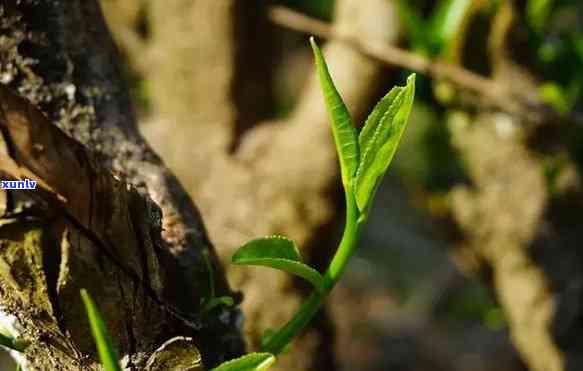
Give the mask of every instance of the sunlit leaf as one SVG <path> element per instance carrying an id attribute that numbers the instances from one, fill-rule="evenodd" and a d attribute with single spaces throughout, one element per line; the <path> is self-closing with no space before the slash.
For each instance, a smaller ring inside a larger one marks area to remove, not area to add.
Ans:
<path id="1" fill-rule="evenodd" d="M 85 305 L 90 324 L 91 332 L 95 340 L 100 359 L 105 371 L 121 371 L 118 361 L 118 356 L 110 337 L 107 331 L 106 326 L 95 304 L 85 289 L 84 288 L 81 292 L 82 299 Z"/>
<path id="2" fill-rule="evenodd" d="M 272 236 L 253 240 L 248 242 L 244 245 L 233 255 L 232 262 L 238 265 L 256 265 L 269 267 L 285 271 L 303 278 L 310 282 L 315 288 L 319 289 L 322 281 L 322 277 L 319 272 L 301 262 L 301 256 L 294 242 L 281 236 Z"/>
<path id="3" fill-rule="evenodd" d="M 261 371 L 266 370 L 274 363 L 276 358 L 273 354 L 269 353 L 251 353 L 236 359 L 228 361 L 211 370 L 212 371 Z"/>
<path id="4" fill-rule="evenodd" d="M 405 128 L 413 102 L 415 87 L 415 75 L 413 74 L 408 78 L 406 87 L 398 87 L 391 90 L 377 105 L 369 117 L 359 137 L 360 146 L 363 152 L 355 180 L 356 186 L 355 190 L 356 202 L 362 214 L 366 215 L 376 190 L 393 157 Z"/>
<path id="5" fill-rule="evenodd" d="M 334 85 L 327 66 L 321 51 L 312 37 L 310 40 L 314 54 L 318 74 L 328 112 L 332 122 L 332 129 L 339 158 L 342 178 L 343 183 L 346 187 L 351 181 L 356 171 L 359 160 L 359 149 L 357 139 L 357 134 L 348 110 Z"/>
<path id="6" fill-rule="evenodd" d="M 373 110 L 367 118 L 363 126 L 359 135 L 359 146 L 362 150 L 361 161 L 365 161 L 365 159 L 374 154 L 372 152 L 373 148 L 370 144 L 374 137 L 374 135 L 380 131 L 379 122 L 383 119 L 389 108 L 393 109 L 395 112 L 398 108 L 397 99 L 402 100 L 403 95 L 402 94 L 406 87 L 398 87 L 398 86 L 391 89 L 389 93 L 384 96 L 376 105 Z"/>

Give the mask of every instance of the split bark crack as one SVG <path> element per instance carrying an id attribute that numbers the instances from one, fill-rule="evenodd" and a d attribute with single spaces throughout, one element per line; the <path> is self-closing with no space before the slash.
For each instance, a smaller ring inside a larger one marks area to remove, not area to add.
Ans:
<path id="1" fill-rule="evenodd" d="M 116 267 L 115 278 L 123 308 L 129 354 L 135 353 L 136 347 L 131 318 L 136 315 L 135 297 L 141 297 L 135 290 L 142 290 L 145 294 L 143 300 L 152 302 L 193 331 L 201 330 L 200 320 L 182 312 L 163 298 L 160 283 L 164 279 L 162 271 L 149 272 L 148 255 L 155 259 L 161 258 L 153 247 L 154 241 L 145 241 L 152 237 L 152 229 L 161 232 L 160 221 L 151 215 L 148 205 L 153 206 L 152 202 L 139 195 L 132 187 L 114 178 L 91 154 L 55 127 L 30 105 L 13 95 L 4 88 L 0 88 L 0 122 L 4 152 L 0 159 L 0 173 L 6 179 L 18 180 L 26 178 L 37 181 L 39 185 L 35 191 L 7 191 L 10 199 L 17 199 L 16 206 L 41 199 L 35 214 L 49 216 L 52 224 L 62 224 L 61 232 L 79 233 L 79 240 L 84 239 L 108 259 L 105 264 L 100 264 L 102 271 L 110 270 L 112 265 Z M 47 301 L 53 305 L 42 309 L 54 316 L 58 328 L 65 331 L 62 321 L 70 319 L 70 313 L 63 312 L 58 304 L 63 299 L 59 295 L 66 274 L 61 257 L 60 268 L 55 280 L 49 280 L 50 274 L 45 264 L 42 264 L 46 283 Z M 127 222 L 125 235 L 111 223 L 122 223 Z M 157 284 L 155 289 L 147 279 L 152 274 L 156 275 Z M 40 153 L 32 153 L 28 150 L 34 146 L 47 148 Z M 70 188 L 64 184 L 74 177 L 76 185 Z M 135 251 L 125 251 L 124 245 L 135 245 Z M 41 261 L 55 252 L 44 251 Z M 121 284 L 127 280 L 118 276 L 129 278 L 132 285 Z M 58 246 L 35 246 L 41 250 Z M 147 230 L 136 228 L 138 224 L 148 226 Z M 46 219 L 40 219 L 40 224 L 47 223 Z M 138 258 L 135 262 L 132 253 Z M 148 244 L 150 251 L 145 251 Z"/>

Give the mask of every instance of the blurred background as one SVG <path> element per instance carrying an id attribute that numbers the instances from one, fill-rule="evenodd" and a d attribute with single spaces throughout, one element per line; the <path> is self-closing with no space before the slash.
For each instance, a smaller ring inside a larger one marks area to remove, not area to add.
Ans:
<path id="1" fill-rule="evenodd" d="M 299 241 L 315 263 L 324 266 L 338 239 L 343 223 L 341 196 L 334 156 L 319 90 L 313 80 L 313 63 L 306 37 L 311 34 L 321 37 L 333 76 L 359 123 L 377 99 L 412 71 L 419 73 L 415 106 L 406 135 L 378 198 L 360 249 L 321 319 L 280 364 L 281 369 L 418 370 L 567 370 L 577 349 L 577 319 L 581 317 L 581 283 L 577 210 L 580 200 L 581 120 L 578 113 L 583 81 L 583 16 L 581 2 L 551 0 L 505 1 L 442 0 L 438 1 L 331 0 L 155 2 L 102 0 L 104 12 L 125 60 L 126 76 L 145 135 L 191 191 L 205 219 L 212 240 L 225 261 L 240 243 L 259 234 L 283 233 Z M 263 329 L 279 325 L 291 312 L 306 288 L 275 272 L 229 270 L 231 284 L 245 294 L 246 329 L 252 346 Z M 559 309 L 566 313 L 558 325 Z"/>
<path id="2" fill-rule="evenodd" d="M 245 332 L 251 348 L 257 348 L 262 333 L 281 324 L 290 317 L 308 288 L 280 272 L 227 267 L 231 254 L 244 240 L 278 232 L 296 240 L 311 263 L 324 268 L 333 252 L 343 226 L 343 203 L 334 149 L 308 43 L 308 35 L 317 35 L 338 87 L 359 126 L 379 98 L 413 71 L 418 73 L 416 101 L 405 136 L 379 194 L 357 254 L 322 314 L 277 365 L 279 370 L 543 371 L 582 370 L 583 291 L 581 165 L 583 158 L 583 3 L 576 0 L 283 0 L 279 1 L 207 0 L 101 0 L 103 11 L 120 51 L 128 87 L 143 134 L 183 182 L 200 209 L 211 239 L 225 264 L 231 286 L 244 294 Z"/>

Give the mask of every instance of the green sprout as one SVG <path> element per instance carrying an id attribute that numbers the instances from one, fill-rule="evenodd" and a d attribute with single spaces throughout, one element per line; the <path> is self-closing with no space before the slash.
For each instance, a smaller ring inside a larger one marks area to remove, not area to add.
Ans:
<path id="1" fill-rule="evenodd" d="M 306 280 L 313 286 L 313 291 L 297 312 L 280 330 L 265 335 L 261 352 L 248 354 L 236 359 L 225 362 L 210 371 L 266 371 L 276 360 L 276 355 L 280 354 L 313 318 L 339 279 L 356 247 L 361 230 L 367 219 L 374 196 L 391 162 L 405 128 L 413 103 L 415 87 L 415 74 L 410 75 L 405 87 L 395 87 L 379 101 L 365 122 L 358 134 L 348 110 L 335 87 L 322 53 L 312 37 L 310 41 L 313 50 L 318 74 L 326 105 L 332 124 L 332 130 L 338 155 L 346 203 L 346 222 L 341 242 L 324 276 L 303 262 L 297 246 L 293 241 L 281 236 L 271 236 L 252 240 L 243 245 L 232 257 L 233 264 L 240 265 L 266 266 L 290 273 Z M 82 289 L 81 294 L 87 310 L 93 336 L 96 341 L 100 359 L 106 371 L 120 371 L 117 355 L 106 329 L 105 323 L 87 292 Z M 217 305 L 232 305 L 232 298 L 215 297 L 214 283 L 210 282 L 209 299 L 203 303 L 203 311 L 207 312 Z M 205 256 L 211 282 L 213 273 L 207 256 Z"/>
<path id="2" fill-rule="evenodd" d="M 322 275 L 314 269 L 303 263 L 296 244 L 285 237 L 273 236 L 253 240 L 243 245 L 232 257 L 233 264 L 266 266 L 294 274 L 306 280 L 313 286 L 314 290 L 297 312 L 282 328 L 268 336 L 262 345 L 262 351 L 274 355 L 280 354 L 292 340 L 308 323 L 315 315 L 330 292 L 338 281 L 357 245 L 360 232 L 368 217 L 375 193 L 395 153 L 409 116 L 414 98 L 415 74 L 409 76 L 406 86 L 393 88 L 375 107 L 358 135 L 347 108 L 335 87 L 322 53 L 312 37 L 311 42 L 325 102 L 332 124 L 332 130 L 338 155 L 346 203 L 346 222 L 341 242 L 326 272 Z M 250 370 L 250 368 L 234 368 L 231 370 Z"/>

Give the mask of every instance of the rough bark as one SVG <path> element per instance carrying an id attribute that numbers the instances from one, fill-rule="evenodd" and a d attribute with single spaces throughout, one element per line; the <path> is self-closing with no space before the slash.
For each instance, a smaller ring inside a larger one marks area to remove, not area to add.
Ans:
<path id="1" fill-rule="evenodd" d="M 116 53 L 97 3 L 93 1 L 5 1 L 0 2 L 0 74 L 3 83 L 41 109 L 49 121 L 10 93 L 2 92 L 3 128 L 3 175 L 14 177 L 25 175 L 38 178 L 50 192 L 23 195 L 10 192 L 6 197 L 1 233 L 3 266 L 0 301 L 7 311 L 16 316 L 25 337 L 33 343 L 25 355 L 31 369 L 52 369 L 53 365 L 72 370 L 94 368 L 94 354 L 78 292 L 80 287 L 87 287 L 100 305 L 127 364 L 141 370 L 151 353 L 174 335 L 193 337 L 205 363 L 210 366 L 243 352 L 238 327 L 239 311 L 222 309 L 202 319 L 198 316 L 200 299 L 208 294 L 209 278 L 214 280 L 219 294 L 231 294 L 197 211 L 184 189 L 145 142 L 137 129 L 125 86 L 121 81 Z M 204 257 L 208 253 L 216 275 L 210 278 Z M 25 172 L 8 172 L 7 163 Z M 49 122 L 56 124 L 63 132 L 54 130 Z"/>
<path id="2" fill-rule="evenodd" d="M 227 262 L 236 248 L 248 239 L 276 233 L 285 234 L 304 246 L 303 254 L 309 258 L 312 252 L 306 242 L 315 240 L 316 232 L 335 215 L 333 196 L 336 191 L 337 165 L 321 94 L 315 79 L 310 78 L 298 104 L 288 118 L 276 122 L 263 120 L 270 101 L 272 63 L 269 59 L 270 40 L 264 36 L 274 33 L 265 16 L 267 2 L 242 3 L 234 0 L 209 1 L 149 2 L 148 8 L 150 31 L 148 38 L 141 43 L 124 43 L 133 60 L 140 55 L 137 68 L 147 78 L 153 113 L 145 128 L 147 136 L 180 177 L 200 206 L 212 238 L 222 259 Z M 227 271 L 231 283 L 244 293 L 245 332 L 252 348 L 257 348 L 261 334 L 267 329 L 278 327 L 291 317 L 303 296 L 295 280 L 281 273 L 267 270 L 236 267 Z M 368 107 L 378 83 L 381 67 L 342 44 L 332 42 L 324 49 L 335 79 L 347 103 L 358 119 Z M 359 1 L 344 0 L 337 3 L 335 26 L 341 31 L 388 42 L 397 39 L 391 2 L 372 0 L 364 8 Z M 277 368 L 300 370 L 312 367 L 323 369 L 332 367 L 332 349 L 328 321 L 322 318 L 315 329 L 310 330 L 277 363 Z"/>

